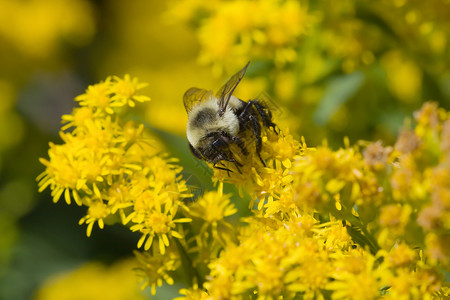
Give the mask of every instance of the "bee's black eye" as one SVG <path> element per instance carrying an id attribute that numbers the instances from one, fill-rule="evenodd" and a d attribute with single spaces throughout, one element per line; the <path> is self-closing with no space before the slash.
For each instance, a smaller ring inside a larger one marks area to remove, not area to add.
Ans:
<path id="1" fill-rule="evenodd" d="M 215 139 L 217 140 L 214 140 L 213 144 L 212 142 L 213 147 L 217 148 L 221 148 L 226 145 L 226 142 L 224 140 L 220 139 Z"/>

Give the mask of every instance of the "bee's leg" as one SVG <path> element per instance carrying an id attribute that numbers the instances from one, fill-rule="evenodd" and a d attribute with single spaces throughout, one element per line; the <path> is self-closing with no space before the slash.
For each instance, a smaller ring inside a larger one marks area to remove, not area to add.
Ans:
<path id="1" fill-rule="evenodd" d="M 216 162 L 215 164 L 214 162 L 213 167 L 220 170 L 226 171 L 229 177 L 230 177 L 230 172 L 231 172 L 233 171 L 225 167 L 220 167 L 216 165 Z"/>
<path id="2" fill-rule="evenodd" d="M 241 151 L 246 157 L 249 154 L 247 148 L 246 150 L 245 145 L 243 141 L 243 140 L 238 137 L 236 137 L 236 136 L 232 138 L 233 142 L 235 142 L 241 150 Z"/>
<path id="3" fill-rule="evenodd" d="M 237 161 L 233 159 L 229 162 L 233 162 L 234 163 L 236 168 L 241 175 L 242 173 L 240 169 L 239 166 L 242 166 L 242 164 L 241 164 Z"/>
<path id="4" fill-rule="evenodd" d="M 228 139 L 228 140 L 233 142 L 237 144 L 243 154 L 246 156 L 249 154 L 247 148 L 246 150 L 245 145 L 243 141 L 243 140 L 236 136 L 232 136 L 226 132 L 224 131 L 222 131 L 221 134 L 221 136 Z"/>
<path id="5" fill-rule="evenodd" d="M 272 127 L 275 133 L 278 134 L 276 124 L 272 122 L 272 114 L 270 110 L 267 111 L 267 112 L 264 110 L 264 106 L 257 101 L 259 100 L 250 100 L 249 103 L 251 102 L 254 107 L 255 107 L 262 119 L 264 125 L 270 128 L 271 127 Z"/>
<path id="6" fill-rule="evenodd" d="M 256 118 L 252 115 L 249 115 L 249 118 L 251 122 L 251 126 L 255 137 L 256 139 L 256 153 L 264 167 L 266 167 L 266 166 L 260 155 L 260 153 L 262 149 L 261 128 L 260 124 Z"/>

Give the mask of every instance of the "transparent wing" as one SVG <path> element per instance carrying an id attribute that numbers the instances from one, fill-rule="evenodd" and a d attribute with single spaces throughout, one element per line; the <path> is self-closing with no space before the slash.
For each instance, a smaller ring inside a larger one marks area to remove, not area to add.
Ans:
<path id="1" fill-rule="evenodd" d="M 184 95 L 183 98 L 184 105 L 187 113 L 189 113 L 193 107 L 200 103 L 204 101 L 213 95 L 212 91 L 207 90 L 194 87 L 187 90 Z"/>
<path id="2" fill-rule="evenodd" d="M 243 77 L 245 73 L 250 62 L 248 62 L 244 67 L 244 68 L 239 71 L 229 79 L 225 85 L 218 91 L 216 95 L 219 100 L 219 115 L 222 115 L 225 111 L 228 104 L 230 98 L 237 86 Z"/>

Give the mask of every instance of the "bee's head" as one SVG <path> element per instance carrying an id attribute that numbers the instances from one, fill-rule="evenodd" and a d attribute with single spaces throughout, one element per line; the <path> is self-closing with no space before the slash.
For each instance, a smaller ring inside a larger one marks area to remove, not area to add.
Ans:
<path id="1" fill-rule="evenodd" d="M 211 132 L 204 136 L 198 143 L 197 148 L 201 153 L 204 158 L 208 161 L 212 163 L 216 163 L 222 160 L 228 161 L 232 159 L 233 155 L 230 149 L 231 140 L 229 136 L 222 131 L 214 131 L 216 132 Z"/>

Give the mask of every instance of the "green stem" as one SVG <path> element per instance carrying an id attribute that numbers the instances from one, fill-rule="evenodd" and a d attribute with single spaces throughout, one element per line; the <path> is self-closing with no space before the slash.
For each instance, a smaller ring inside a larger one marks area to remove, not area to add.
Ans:
<path id="1" fill-rule="evenodd" d="M 364 236 L 367 240 L 372 253 L 372 254 L 376 254 L 380 249 L 380 247 L 377 242 L 373 236 L 367 229 L 366 225 L 364 225 L 360 219 L 356 217 L 352 214 L 346 214 L 346 218 L 350 223 L 356 227 L 361 230 Z"/>
<path id="2" fill-rule="evenodd" d="M 181 243 L 178 239 L 174 239 L 178 249 L 180 255 L 183 268 L 186 277 L 187 277 L 188 281 L 191 280 L 190 284 L 191 286 L 196 283 L 197 283 L 200 289 L 203 285 L 204 281 L 202 277 L 200 277 L 198 272 L 196 268 L 194 268 L 192 261 L 183 245 Z"/>
<path id="3" fill-rule="evenodd" d="M 380 248 L 377 242 L 367 229 L 366 225 L 363 224 L 361 220 L 352 214 L 346 207 L 342 206 L 342 210 L 340 211 L 333 207 L 331 210 L 331 212 L 336 218 L 350 222 L 353 230 L 348 231 L 354 240 L 360 244 L 367 244 L 369 247 L 372 254 L 376 254 L 380 249 Z M 362 232 L 358 232 L 357 228 Z M 365 245 L 360 245 L 363 246 Z"/>

